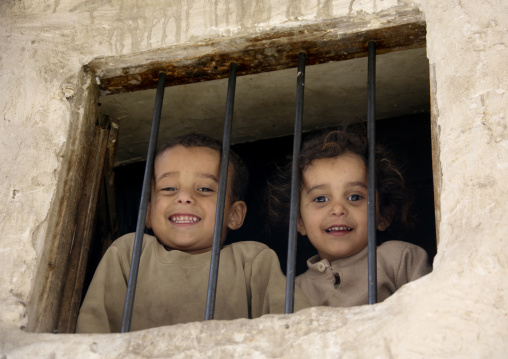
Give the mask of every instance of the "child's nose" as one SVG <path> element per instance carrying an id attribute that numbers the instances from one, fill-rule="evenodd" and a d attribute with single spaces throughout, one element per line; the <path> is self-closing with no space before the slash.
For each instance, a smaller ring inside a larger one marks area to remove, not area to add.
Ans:
<path id="1" fill-rule="evenodd" d="M 342 201 L 337 200 L 332 203 L 331 214 L 334 215 L 339 216 L 347 214 L 347 209 L 345 205 Z"/>
<path id="2" fill-rule="evenodd" d="M 176 199 L 177 201 L 177 203 L 186 204 L 192 204 L 194 201 L 192 196 L 190 192 L 186 190 L 180 190 Z"/>

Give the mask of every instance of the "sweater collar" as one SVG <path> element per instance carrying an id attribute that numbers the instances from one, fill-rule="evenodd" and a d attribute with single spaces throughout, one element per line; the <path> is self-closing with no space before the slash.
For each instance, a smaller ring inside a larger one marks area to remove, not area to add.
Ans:
<path id="1" fill-rule="evenodd" d="M 320 272 L 324 272 L 327 268 L 331 268 L 332 270 L 336 270 L 354 265 L 360 262 L 364 261 L 368 254 L 368 245 L 359 252 L 349 257 L 339 259 L 335 260 L 331 263 L 326 259 L 321 259 L 319 255 L 316 255 L 307 260 L 307 264 L 309 269 L 313 271 Z"/>

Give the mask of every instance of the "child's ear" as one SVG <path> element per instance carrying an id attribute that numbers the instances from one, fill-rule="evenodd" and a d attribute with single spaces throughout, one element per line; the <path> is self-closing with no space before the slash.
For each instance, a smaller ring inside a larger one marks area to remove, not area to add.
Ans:
<path id="1" fill-rule="evenodd" d="M 300 216 L 298 216 L 297 229 L 299 233 L 303 236 L 307 235 L 306 234 L 305 225 L 304 227 L 303 221 Z"/>
<path id="2" fill-rule="evenodd" d="M 391 224 L 393 217 L 392 219 L 392 215 L 388 214 L 383 216 L 381 215 L 378 216 L 377 225 L 377 229 L 380 231 L 385 231 Z"/>
<path id="3" fill-rule="evenodd" d="M 151 207 L 150 202 L 148 202 L 147 211 L 145 221 L 145 225 L 146 227 L 151 229 Z"/>
<path id="4" fill-rule="evenodd" d="M 237 201 L 232 204 L 229 215 L 228 224 L 228 228 L 234 230 L 239 229 L 243 224 L 246 214 L 247 210 L 247 206 L 245 202 L 243 201 Z"/>

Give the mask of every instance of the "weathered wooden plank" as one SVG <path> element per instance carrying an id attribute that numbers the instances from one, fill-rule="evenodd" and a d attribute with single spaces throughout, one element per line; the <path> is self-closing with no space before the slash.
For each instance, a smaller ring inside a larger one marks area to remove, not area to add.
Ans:
<path id="1" fill-rule="evenodd" d="M 79 204 L 77 221 L 70 254 L 69 258 L 67 274 L 65 281 L 64 291 L 60 309 L 58 324 L 58 333 L 74 333 L 82 295 L 83 283 L 86 271 L 90 245 L 94 230 L 94 225 L 100 186 L 103 173 L 106 152 L 108 141 L 109 130 L 96 127 L 92 150 L 89 157 L 85 174 L 86 177 L 81 199 Z"/>

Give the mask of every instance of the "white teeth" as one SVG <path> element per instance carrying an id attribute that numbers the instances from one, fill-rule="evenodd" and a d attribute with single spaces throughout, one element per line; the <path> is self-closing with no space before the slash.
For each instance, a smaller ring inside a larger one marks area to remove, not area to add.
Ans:
<path id="1" fill-rule="evenodd" d="M 352 228 L 341 226 L 339 227 L 333 227 L 326 229 L 326 232 L 339 231 L 352 231 Z"/>
<path id="2" fill-rule="evenodd" d="M 169 219 L 173 222 L 179 224 L 189 224 L 198 222 L 200 219 L 199 217 L 193 216 L 173 216 Z"/>

